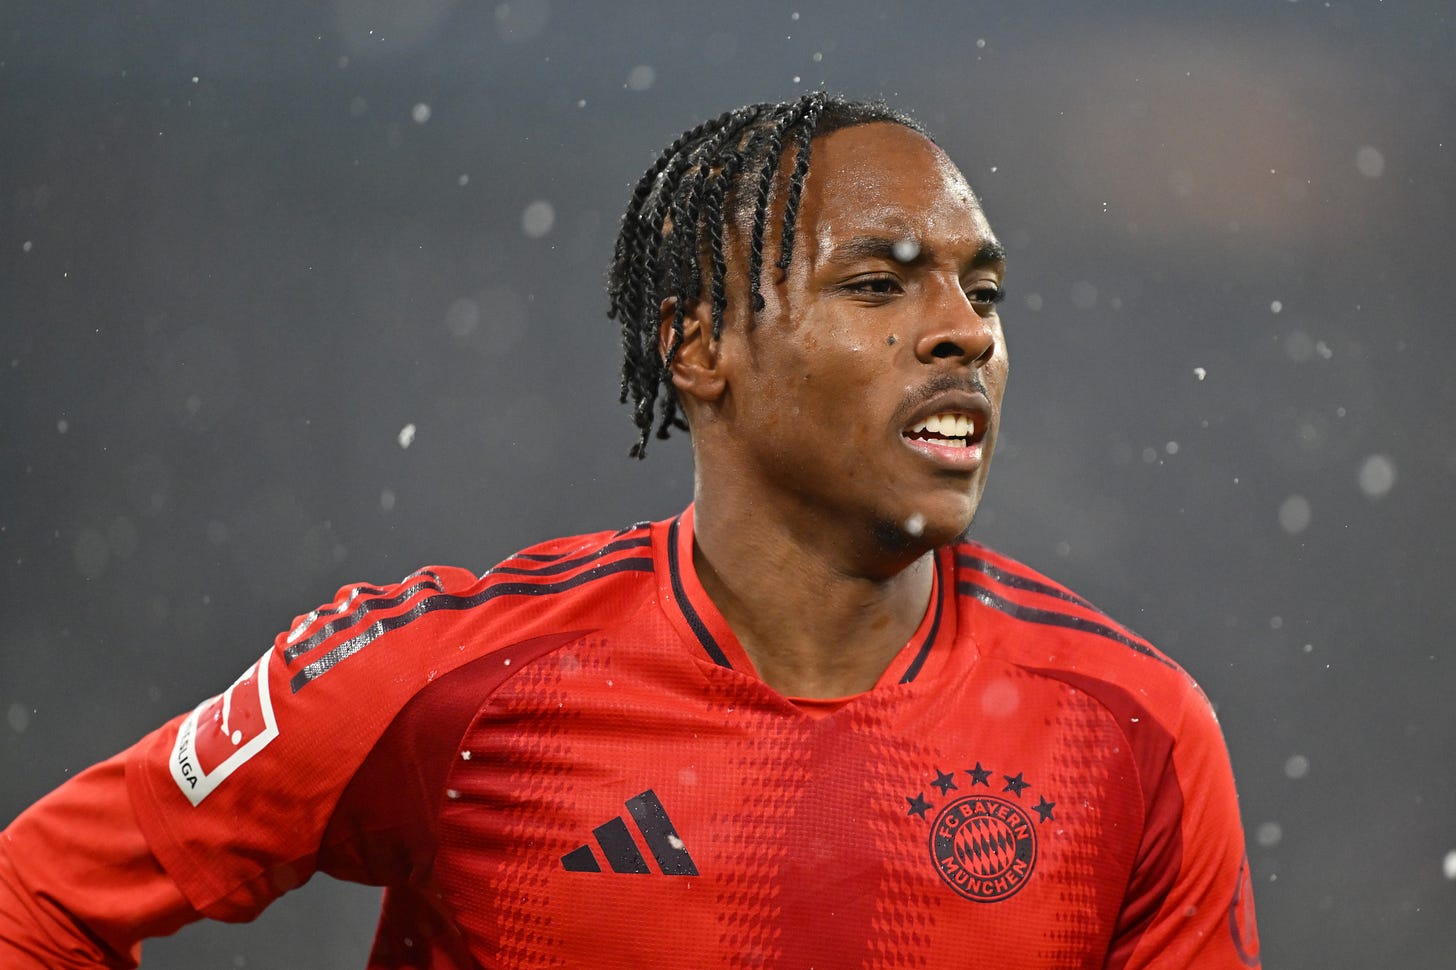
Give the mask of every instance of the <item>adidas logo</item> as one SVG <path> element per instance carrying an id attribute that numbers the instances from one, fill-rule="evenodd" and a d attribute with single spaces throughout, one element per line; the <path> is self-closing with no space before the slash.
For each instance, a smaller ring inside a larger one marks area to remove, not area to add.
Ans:
<path id="1" fill-rule="evenodd" d="M 665 876 L 697 876 L 699 872 L 655 792 L 650 789 L 626 801 L 625 805 L 638 831 Z M 652 870 L 623 818 L 619 816 L 593 829 L 596 844 L 613 872 L 628 874 L 650 874 Z M 561 857 L 564 870 L 575 872 L 601 872 L 602 868 L 590 842 Z"/>

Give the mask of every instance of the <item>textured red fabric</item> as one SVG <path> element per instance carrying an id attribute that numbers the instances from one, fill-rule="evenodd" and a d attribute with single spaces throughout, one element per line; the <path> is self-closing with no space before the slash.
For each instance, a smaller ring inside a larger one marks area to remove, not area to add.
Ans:
<path id="1" fill-rule="evenodd" d="M 479 577 L 454 569 L 430 569 L 392 587 L 346 587 L 332 603 L 298 620 L 228 698 L 202 706 L 191 730 L 180 717 L 130 750 L 85 827 L 90 846 L 121 825 L 132 863 L 118 867 L 106 926 L 119 925 L 127 886 L 151 887 L 153 925 L 197 915 L 245 919 L 317 870 L 389 886 L 371 967 L 1014 967 L 1231 968 L 1259 965 L 1241 831 L 1228 761 L 1212 711 L 1187 674 L 1143 640 L 1047 578 L 973 543 L 938 551 L 936 588 L 923 623 L 872 691 L 831 703 L 793 701 L 766 687 L 692 573 L 692 509 L 670 521 L 538 545 Z M 60 838 L 30 843 L 8 834 L 0 846 L 0 916 L 22 912 L 12 898 L 41 885 L 60 911 L 83 896 L 74 873 L 50 876 L 40 851 L 60 851 Z M 205 796 L 178 765 L 180 733 L 195 732 Z M 23 911 L 4 931 L 61 937 L 85 931 L 62 919 L 41 932 Z M 11 827 L 17 836 L 43 829 L 60 804 L 43 802 Z M 224 777 L 214 770 L 251 744 Z"/>

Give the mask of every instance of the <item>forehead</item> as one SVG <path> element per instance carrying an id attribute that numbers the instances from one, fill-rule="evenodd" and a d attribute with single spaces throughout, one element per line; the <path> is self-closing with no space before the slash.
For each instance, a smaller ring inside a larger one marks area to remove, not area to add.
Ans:
<path id="1" fill-rule="evenodd" d="M 994 238 L 977 199 L 961 172 L 939 147 L 918 132 L 893 123 L 875 123 L 837 130 L 816 140 L 800 213 L 801 230 L 817 242 L 819 250 L 836 239 L 867 232 L 888 232 L 948 243 L 963 242 L 973 247 Z"/>

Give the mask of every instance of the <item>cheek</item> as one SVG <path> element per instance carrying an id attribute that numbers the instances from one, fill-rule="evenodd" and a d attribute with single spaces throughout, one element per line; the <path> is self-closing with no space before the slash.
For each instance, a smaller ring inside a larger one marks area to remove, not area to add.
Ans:
<path id="1" fill-rule="evenodd" d="M 1003 392 L 1009 375 L 1009 359 L 1003 349 L 998 351 L 995 357 L 988 364 L 983 372 L 988 391 L 998 400 Z"/>

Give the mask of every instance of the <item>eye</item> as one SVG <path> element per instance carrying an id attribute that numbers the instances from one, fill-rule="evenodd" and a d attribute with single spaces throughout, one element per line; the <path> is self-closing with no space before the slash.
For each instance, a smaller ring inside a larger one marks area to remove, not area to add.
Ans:
<path id="1" fill-rule="evenodd" d="M 1000 303 L 1005 299 L 1005 290 L 996 284 L 987 282 L 977 284 L 966 291 L 967 298 L 973 304 L 979 307 L 990 307 Z"/>
<path id="2" fill-rule="evenodd" d="M 845 285 L 845 289 L 852 292 L 876 295 L 892 295 L 901 292 L 901 286 L 899 280 L 889 275 L 863 276 L 849 281 Z"/>

